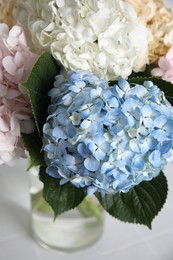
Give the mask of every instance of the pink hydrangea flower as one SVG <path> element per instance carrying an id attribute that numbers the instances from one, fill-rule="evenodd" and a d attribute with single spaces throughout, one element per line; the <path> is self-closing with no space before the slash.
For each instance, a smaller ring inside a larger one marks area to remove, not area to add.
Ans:
<path id="1" fill-rule="evenodd" d="M 173 83 L 173 46 L 172 46 L 167 53 L 165 57 L 160 57 L 159 61 L 158 62 L 158 66 L 159 66 L 158 68 L 154 68 L 151 73 L 153 76 L 157 76 L 162 78 L 163 80 L 168 81 L 172 83 Z"/>
<path id="2" fill-rule="evenodd" d="M 0 24 L 0 164 L 12 164 L 15 159 L 22 157 L 26 157 L 24 147 L 22 142 L 21 133 L 32 133 L 34 130 L 34 123 L 31 118 L 32 113 L 29 100 L 26 92 L 20 85 L 21 81 L 25 81 L 31 70 L 31 69 L 37 58 L 37 55 L 31 52 L 27 44 L 25 36 L 23 29 L 19 26 L 13 26 L 10 31 L 6 24 Z"/>

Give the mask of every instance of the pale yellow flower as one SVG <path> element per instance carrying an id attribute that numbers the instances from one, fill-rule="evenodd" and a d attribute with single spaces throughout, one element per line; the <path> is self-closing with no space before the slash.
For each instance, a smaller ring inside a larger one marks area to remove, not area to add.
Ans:
<path id="1" fill-rule="evenodd" d="M 13 27 L 11 26 L 14 25 L 14 20 L 13 13 L 12 15 L 13 10 L 16 0 L 0 0 L 0 23 L 4 23 L 8 24 L 9 27 Z"/>
<path id="2" fill-rule="evenodd" d="M 158 60 L 160 56 L 164 56 L 173 43 L 173 13 L 170 9 L 166 7 L 162 0 L 125 0 L 134 6 L 138 15 L 138 18 L 139 22 L 147 26 L 151 31 L 151 39 L 149 43 L 149 59 L 150 63 L 152 63 Z"/>

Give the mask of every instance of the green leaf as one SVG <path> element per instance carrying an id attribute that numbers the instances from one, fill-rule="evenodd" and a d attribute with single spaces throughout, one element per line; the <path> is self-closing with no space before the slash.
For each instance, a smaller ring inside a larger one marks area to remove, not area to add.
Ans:
<path id="1" fill-rule="evenodd" d="M 41 55 L 36 63 L 33 68 L 29 77 L 26 82 L 23 83 L 22 86 L 26 87 L 29 92 L 29 96 L 31 103 L 34 117 L 37 128 L 40 135 L 42 135 L 42 128 L 44 123 L 45 123 L 47 116 L 47 108 L 50 102 L 49 98 L 47 94 L 49 90 L 53 87 L 54 80 L 56 75 L 59 74 L 60 69 L 55 60 L 51 55 L 50 53 L 46 52 Z"/>
<path id="2" fill-rule="evenodd" d="M 24 145 L 29 154 L 30 160 L 28 171 L 31 167 L 36 166 L 45 165 L 43 152 L 41 151 L 42 147 L 42 139 L 38 134 L 37 129 L 34 133 L 30 134 L 22 134 L 22 137 Z"/>
<path id="3" fill-rule="evenodd" d="M 54 212 L 55 217 L 66 211 L 74 208 L 78 206 L 83 200 L 86 195 L 82 189 L 78 188 L 77 188 L 69 182 L 63 185 L 59 185 L 59 179 L 52 178 L 52 177 L 45 173 L 45 167 L 41 167 L 40 170 L 40 179 L 43 181 L 44 185 L 43 191 L 43 195 L 45 199 L 52 208 Z"/>
<path id="4" fill-rule="evenodd" d="M 144 181 L 140 184 L 136 186 L 131 190 L 127 193 L 121 193 L 113 195 L 108 194 L 103 197 L 98 192 L 97 197 L 101 204 L 109 214 L 118 219 L 125 222 L 142 224 L 147 226 L 151 229 L 151 223 L 154 218 L 162 208 L 166 200 L 168 188 L 166 178 L 162 172 L 159 176 L 150 181 Z"/>
<path id="5" fill-rule="evenodd" d="M 130 76 L 129 77 L 129 78 L 140 77 L 151 77 L 151 72 L 153 68 L 154 68 L 156 67 L 152 64 L 148 65 L 147 65 L 144 71 L 140 72 L 132 72 Z"/>
<path id="6" fill-rule="evenodd" d="M 29 96 L 34 117 L 36 126 L 35 132 L 32 134 L 26 135 L 28 134 L 23 134 L 22 136 L 25 147 L 29 153 L 30 159 L 30 163 L 29 168 L 33 167 L 31 166 L 45 165 L 44 160 L 43 153 L 41 152 L 42 148 L 42 131 L 43 125 L 46 121 L 47 115 L 47 109 L 50 102 L 49 98 L 47 94 L 49 90 L 53 87 L 54 80 L 56 75 L 59 74 L 59 67 L 54 59 L 49 52 L 44 52 L 39 58 L 33 68 L 29 77 L 28 77 L 27 81 L 22 84 L 28 91 Z"/>

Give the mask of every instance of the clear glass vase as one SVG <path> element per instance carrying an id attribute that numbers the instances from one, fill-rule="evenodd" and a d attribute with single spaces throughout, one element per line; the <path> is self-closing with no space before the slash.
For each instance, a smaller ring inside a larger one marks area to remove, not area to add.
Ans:
<path id="1" fill-rule="evenodd" d="M 101 236 L 103 231 L 104 225 L 104 212 L 98 201 L 94 196 L 87 196 L 81 204 L 76 208 L 72 210 L 66 212 L 62 214 L 54 220 L 53 211 L 43 198 L 42 195 L 42 184 L 38 177 L 38 168 L 34 167 L 29 171 L 30 187 L 31 209 L 31 223 L 33 234 L 35 238 L 39 244 L 46 248 L 56 249 L 65 252 L 71 252 L 80 250 L 88 247 L 94 244 Z"/>

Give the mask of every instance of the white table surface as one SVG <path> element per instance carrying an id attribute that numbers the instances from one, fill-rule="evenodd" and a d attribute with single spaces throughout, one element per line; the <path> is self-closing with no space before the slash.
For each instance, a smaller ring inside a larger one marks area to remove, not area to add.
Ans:
<path id="1" fill-rule="evenodd" d="M 154 219 L 152 229 L 151 231 L 146 227 L 141 225 L 127 224 L 114 219 L 108 215 L 106 215 L 106 221 L 104 233 L 99 241 L 95 245 L 88 249 L 77 253 L 65 254 L 53 251 L 49 251 L 42 248 L 35 242 L 32 236 L 30 226 L 28 183 L 28 174 L 25 170 L 27 166 L 26 161 L 20 160 L 15 168 L 4 166 L 0 166 L 0 260 L 82 260 L 110 260 L 114 259 L 123 260 L 129 259 L 130 260 L 173 260 L 173 175 L 173 165 L 169 165 L 166 169 L 166 175 L 168 179 L 169 191 L 167 201 L 159 215 Z"/>
<path id="2" fill-rule="evenodd" d="M 153 220 L 152 230 L 140 225 L 126 224 L 114 219 L 107 214 L 106 217 L 105 230 L 100 240 L 93 246 L 86 250 L 81 251 L 77 253 L 65 254 L 53 251 L 49 251 L 40 247 L 33 238 L 31 232 L 29 210 L 28 177 L 26 172 L 27 162 L 24 160 L 20 160 L 14 168 L 3 166 L 0 167 L 0 260 L 84 260 L 112 260 L 116 259 L 121 260 L 173 260 L 173 165 L 167 166 L 165 172 L 168 180 L 169 190 L 167 201 L 159 215 Z M 164 1 L 168 4 L 168 6 L 173 7 L 171 0 Z"/>

